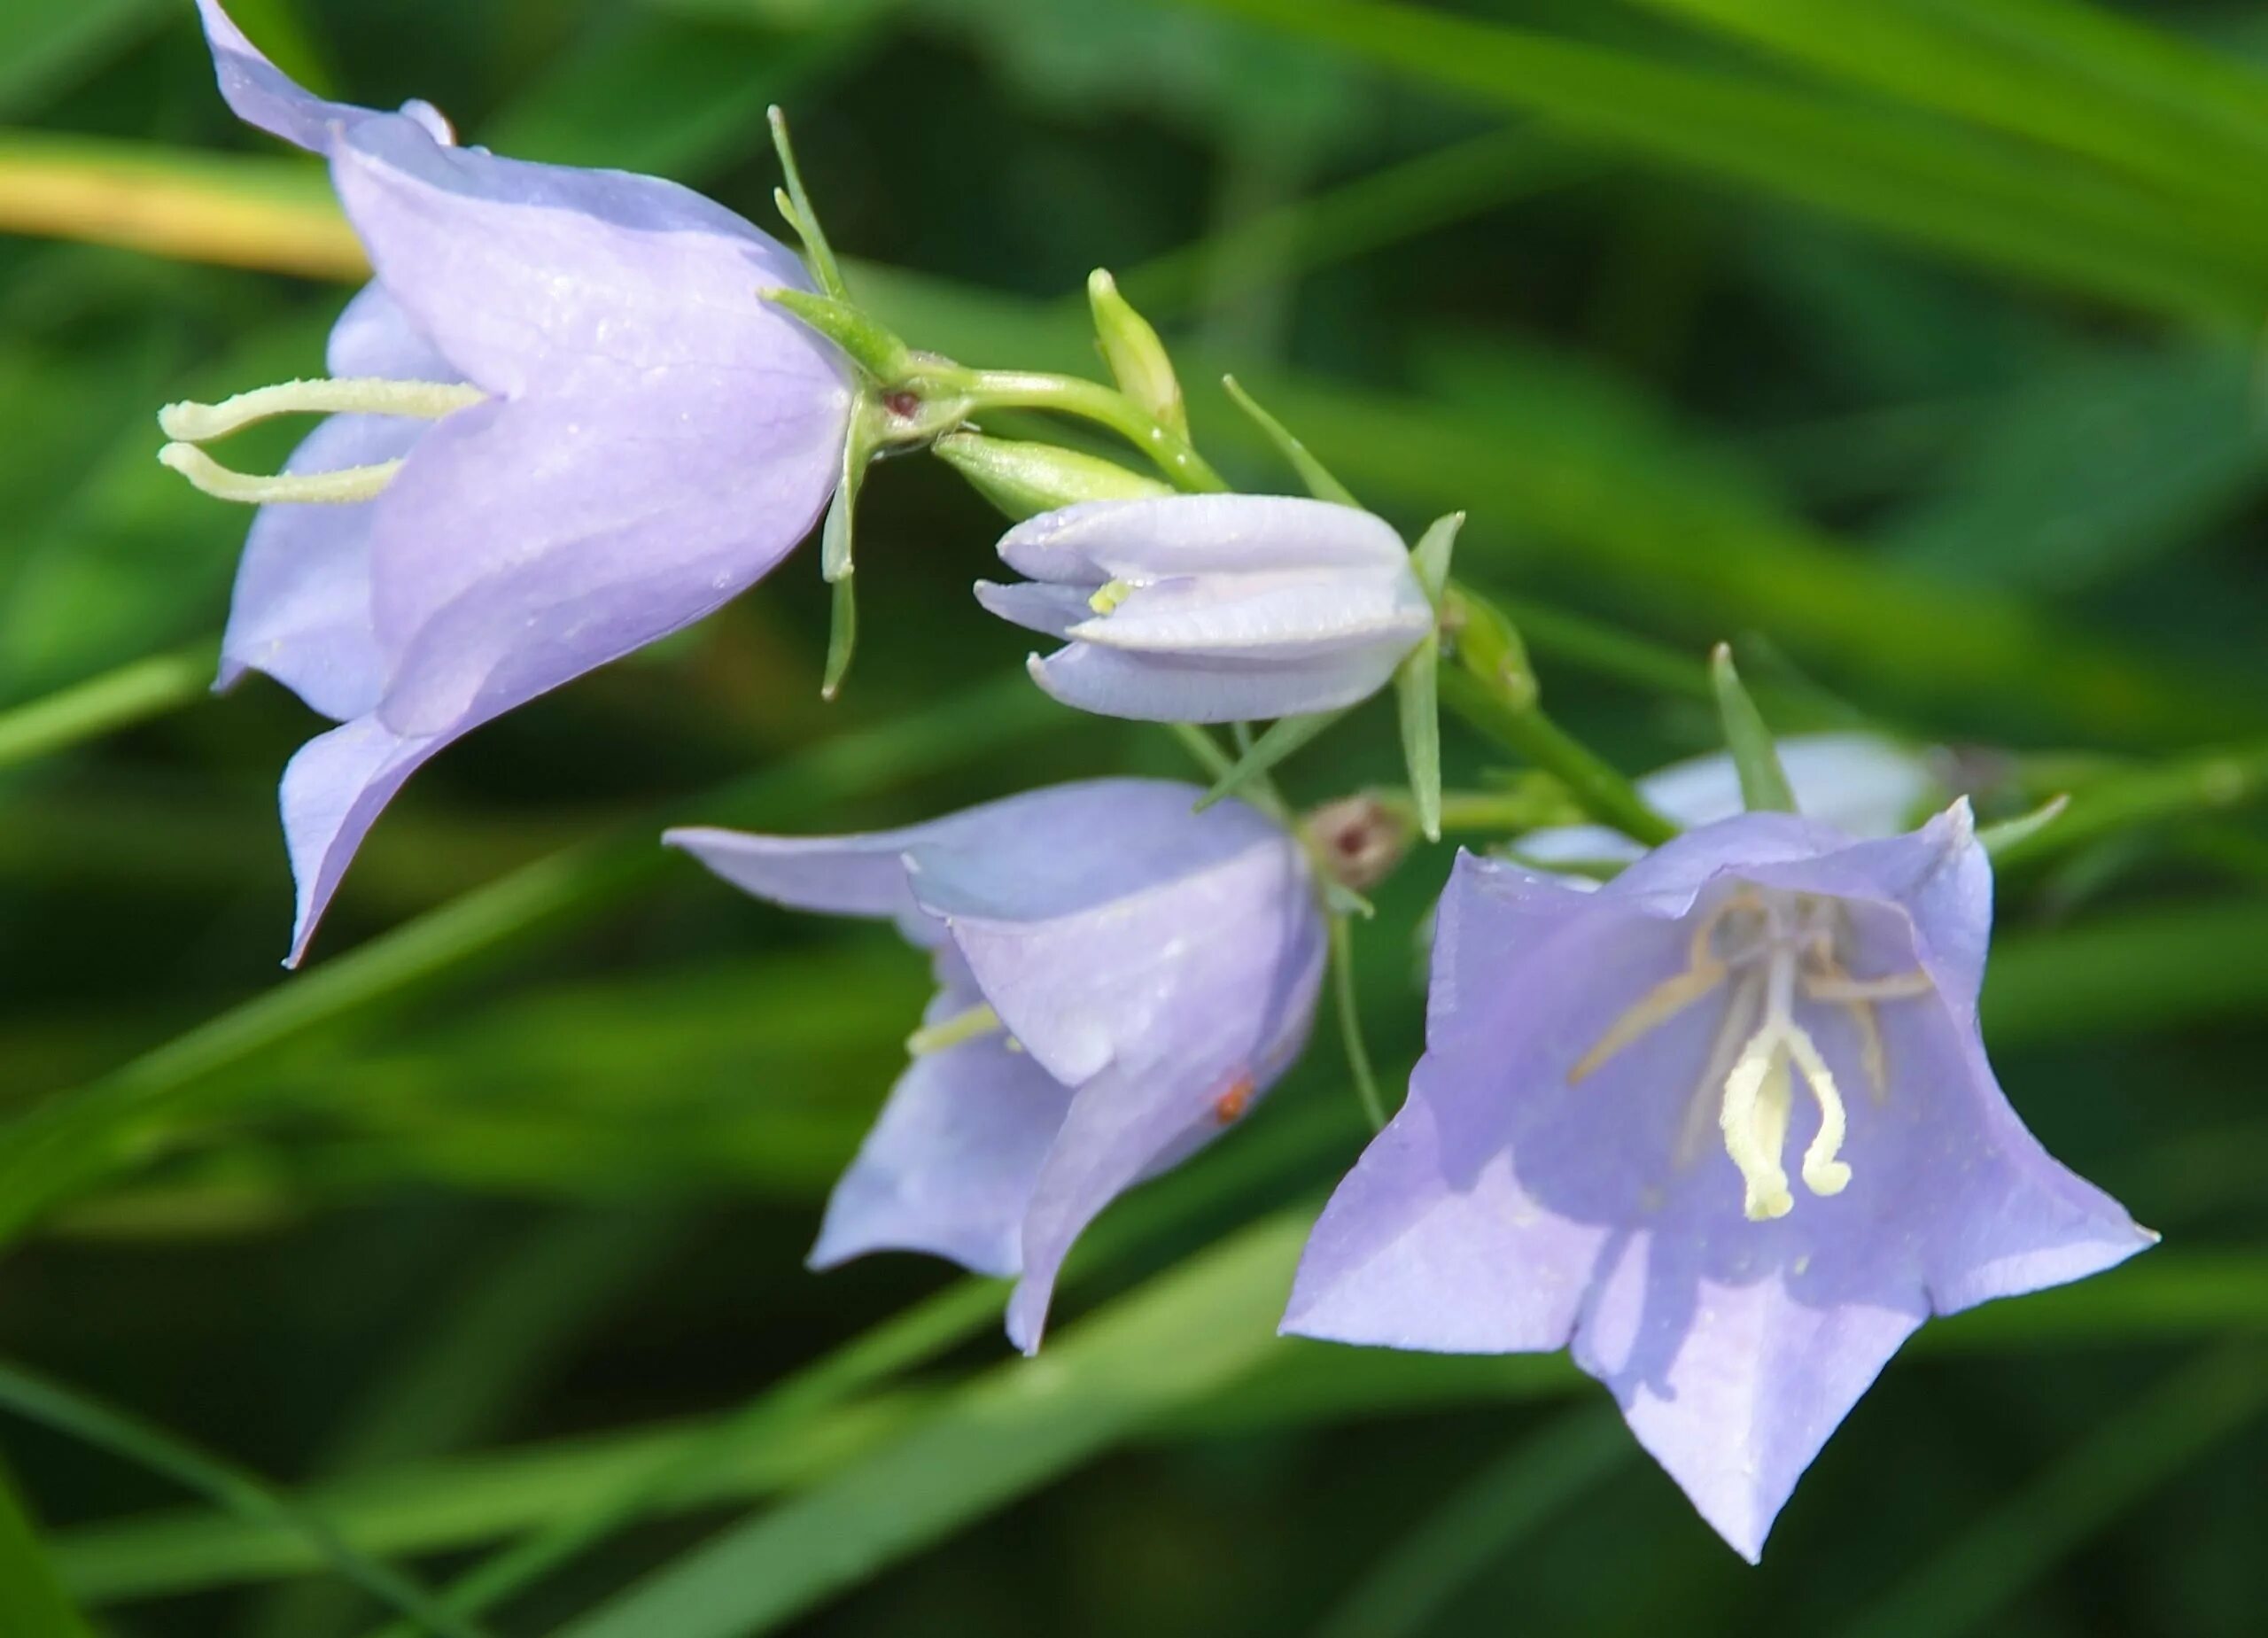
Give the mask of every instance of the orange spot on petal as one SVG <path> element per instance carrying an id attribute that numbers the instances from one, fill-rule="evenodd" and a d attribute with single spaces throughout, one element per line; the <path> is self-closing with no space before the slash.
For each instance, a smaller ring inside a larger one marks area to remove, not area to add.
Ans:
<path id="1" fill-rule="evenodd" d="M 1215 1099 L 1213 1107 L 1216 1121 L 1223 1126 L 1232 1124 L 1241 1117 L 1248 1107 L 1254 1091 L 1253 1081 L 1248 1075 L 1236 1079 L 1226 1091 Z"/>

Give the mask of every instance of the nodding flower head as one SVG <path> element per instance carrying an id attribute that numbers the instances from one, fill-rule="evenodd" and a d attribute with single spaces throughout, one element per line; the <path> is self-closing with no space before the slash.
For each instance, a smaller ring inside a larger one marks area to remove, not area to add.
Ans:
<path id="1" fill-rule="evenodd" d="M 830 1204 L 812 1261 L 821 1268 L 880 1247 L 929 1251 L 984 1273 L 1021 1277 L 1007 1313 L 1010 1338 L 1027 1351 L 1037 1348 L 1057 1271 L 1076 1237 L 1120 1192 L 1182 1160 L 1244 1117 L 1302 1049 L 1312 1021 L 1327 936 L 1303 848 L 1272 820 L 1233 800 L 1196 813 L 1197 788 L 1151 780 L 1106 780 L 1041 789 L 905 830 L 851 836 L 789 839 L 695 828 L 665 837 L 749 893 L 798 909 L 893 919 L 910 942 L 933 952 L 938 992 L 908 1043 L 912 1060 Z"/>
<path id="2" fill-rule="evenodd" d="M 820 342 L 762 298 L 767 289 L 809 287 L 795 253 L 722 207 L 657 178 L 519 162 L 455 145 L 446 120 L 422 103 L 391 114 L 313 97 L 268 62 L 213 0 L 199 3 L 222 94 L 245 121 L 328 158 L 337 193 L 377 272 L 331 332 L 327 377 L 252 390 L 220 405 L 169 405 L 164 462 L 210 493 L 257 506 L 237 579 L 219 681 L 266 671 L 343 725 L 305 746 L 284 775 L 282 806 L 299 894 L 295 960 L 359 842 L 387 799 L 439 748 L 504 710 L 701 617 L 766 573 L 811 528 L 836 485 L 852 397 L 841 365 Z M 275 477 L 232 471 L 206 446 L 251 422 L 293 413 L 325 416 Z"/>
<path id="3" fill-rule="evenodd" d="M 1347 506 L 1284 497 L 1210 494 L 1085 502 L 1033 518 L 1014 528 L 999 541 L 999 556 L 1030 580 L 1013 585 L 978 584 L 977 597 L 994 614 L 1067 642 L 1055 655 L 1030 660 L 1033 678 L 1055 698 L 1094 713 L 1155 721 L 1216 722 L 1294 717 L 1355 703 L 1379 689 L 1433 625 L 1433 612 L 1400 537 L 1379 517 Z"/>
<path id="4" fill-rule="evenodd" d="M 1571 1348 L 1577 1365 L 1610 1386 L 1633 1431 L 1728 1541 L 1752 1560 L 1800 1473 L 1897 1347 L 1929 1316 L 2095 1274 L 2153 1242 L 2117 1204 L 2053 1160 L 2019 1121 L 1986 1062 L 1976 1015 L 1991 921 L 1991 870 L 1961 803 L 1913 833 L 1869 842 L 1790 814 L 1751 813 L 1686 832 L 1592 891 L 1504 864 L 1462 858 L 1439 912 L 1425 1053 L 1404 1107 L 1340 1185 L 1309 1243 L 1284 1325 L 1301 1335 L 1412 1348 L 1480 1353 Z"/>

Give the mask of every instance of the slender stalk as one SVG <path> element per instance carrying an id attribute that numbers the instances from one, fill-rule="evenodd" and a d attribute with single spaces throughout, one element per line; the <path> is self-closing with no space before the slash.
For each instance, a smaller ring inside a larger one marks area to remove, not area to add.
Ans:
<path id="1" fill-rule="evenodd" d="M 1658 845 L 1677 835 L 1677 827 L 1650 806 L 1629 780 L 1562 729 L 1536 704 L 1518 705 L 1464 670 L 1444 670 L 1438 681 L 1441 701 L 1476 730 L 1533 765 L 1557 777 L 1588 814 L 1648 846 Z"/>
<path id="2" fill-rule="evenodd" d="M 2070 804 L 2059 819 L 1995 855 L 2000 868 L 2034 863 L 2062 851 L 2136 827 L 2170 819 L 2226 812 L 2259 801 L 2268 794 L 2268 743 L 2257 743 L 2187 756 L 2158 765 L 2111 773 L 2072 787 Z"/>
<path id="3" fill-rule="evenodd" d="M 925 370 L 913 384 L 928 392 L 954 392 L 967 396 L 971 409 L 1036 409 L 1065 415 L 1105 427 L 1142 451 L 1177 487 L 1190 493 L 1224 493 L 1230 486 L 1186 440 L 1174 433 L 1125 393 L 1092 381 L 1052 373 L 963 369 L 956 366 Z"/>
<path id="4" fill-rule="evenodd" d="M 1350 918 L 1341 913 L 1329 917 L 1330 964 L 1332 970 L 1333 998 L 1348 1068 L 1365 1115 L 1374 1131 L 1382 1130 L 1388 1120 L 1362 1030 L 1352 962 Z"/>

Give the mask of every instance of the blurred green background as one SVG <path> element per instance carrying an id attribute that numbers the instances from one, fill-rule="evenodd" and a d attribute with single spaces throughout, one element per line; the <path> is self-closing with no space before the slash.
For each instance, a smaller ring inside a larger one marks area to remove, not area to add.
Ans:
<path id="1" fill-rule="evenodd" d="M 369 104 L 424 96 L 500 152 L 672 175 L 768 223 L 767 102 L 790 109 L 808 181 L 857 288 L 913 341 L 976 363 L 1093 369 L 1080 287 L 1106 264 L 1176 345 L 1201 445 L 1248 486 L 1287 486 L 1213 383 L 1228 368 L 1404 528 L 1468 508 L 1460 571 L 1519 611 L 1556 712 L 1634 772 L 1710 744 L 1698 655 L 1730 635 L 1782 726 L 1875 723 L 1949 748 L 1948 772 L 2001 812 L 2070 789 L 2063 836 L 2006 870 L 1986 1025 L 2009 1094 L 2049 1145 L 2168 1240 L 2099 1280 L 1930 1327 L 1833 1440 L 1752 1571 L 1713 1537 L 1565 1361 L 1413 1359 L 1271 1339 L 1305 1216 L 1364 1136 L 1332 1031 L 1247 1128 L 1114 1211 L 1089 1238 L 1036 1366 L 998 1340 L 998 1292 L 913 1257 L 803 1271 L 823 1195 L 896 1072 L 926 975 L 888 933 L 757 907 L 652 844 L 665 819 L 826 830 L 910 820 L 1043 781 L 1117 770 L 1187 773 L 1169 735 L 1059 711 L 1021 679 L 1025 640 L 967 602 L 998 520 L 936 462 L 894 462 L 868 485 L 860 546 L 864 648 L 842 704 L 817 701 L 826 603 L 810 551 L 703 627 L 517 712 L 431 767 L 377 826 L 303 974 L 278 977 L 290 909 L 272 784 L 315 719 L 269 683 L 202 695 L 245 518 L 157 469 L 154 406 L 311 372 L 354 268 L 317 166 L 236 126 L 218 100 L 188 0 L 6 0 L 0 54 L 0 1633 L 350 1638 L 420 1594 L 534 1542 L 470 1630 L 601 1638 L 928 1634 L 2247 1634 L 2268 1630 L 2268 1120 L 2259 1098 L 2268 980 L 2268 596 L 2259 337 L 2268 291 L 2268 21 L 2256 8 L 2019 0 L 1495 0 L 1425 8 L 1340 0 L 241 0 L 245 28 L 312 85 Z M 1372 1046 L 1397 1081 L 1420 1043 L 1417 931 L 1447 849 L 1390 883 L 1358 957 Z M 1397 777 L 1390 707 L 1375 704 L 1286 771 L 1303 802 Z M 1452 727 L 1451 783 L 1485 783 L 1496 759 Z"/>

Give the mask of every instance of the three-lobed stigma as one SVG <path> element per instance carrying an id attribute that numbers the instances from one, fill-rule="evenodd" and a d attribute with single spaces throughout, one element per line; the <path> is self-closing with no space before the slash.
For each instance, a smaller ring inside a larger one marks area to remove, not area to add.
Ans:
<path id="1" fill-rule="evenodd" d="M 159 461 L 207 494 L 238 503 L 350 504 L 368 501 L 382 492 L 401 468 L 400 459 L 329 471 L 266 476 L 243 473 L 217 462 L 198 446 L 267 419 L 291 414 L 358 414 L 434 420 L 483 400 L 487 395 L 470 384 L 396 380 L 381 377 L 296 380 L 248 391 L 214 405 L 179 401 L 159 410 L 158 422 L 170 441 L 159 451 Z"/>
<path id="2" fill-rule="evenodd" d="M 1887 1093 L 1887 1062 L 1875 1005 L 1927 995 L 1934 985 L 1920 969 L 1880 978 L 1858 979 L 1845 970 L 1837 951 L 1844 912 L 1833 899 L 1751 888 L 1732 893 L 1699 920 L 1690 939 L 1687 968 L 1658 984 L 1618 1017 L 1569 1074 L 1569 1084 L 1578 1084 L 1620 1052 L 1720 988 L 1728 990 L 1724 1008 L 1674 1158 L 1682 1165 L 1697 1158 L 1712 1110 L 1723 1147 L 1743 1176 L 1744 1214 L 1753 1221 L 1772 1220 L 1791 1211 L 1795 1201 L 1783 1159 L 1798 1078 L 1819 1107 L 1819 1127 L 1802 1158 L 1798 1176 L 1814 1197 L 1838 1195 L 1851 1182 L 1852 1168 L 1839 1157 L 1849 1125 L 1842 1091 L 1816 1041 L 1798 1017 L 1798 998 L 1845 1008 L 1859 1036 L 1863 1072 L 1876 1099 Z"/>

